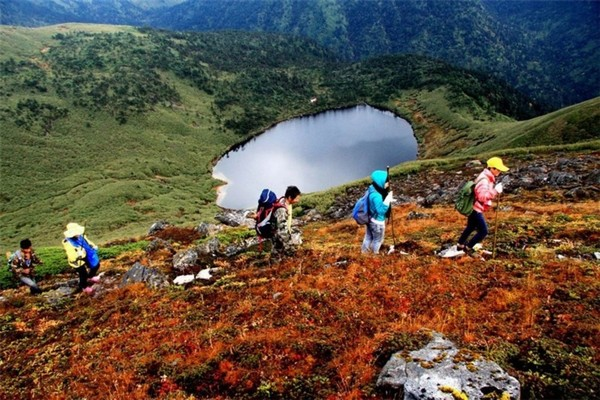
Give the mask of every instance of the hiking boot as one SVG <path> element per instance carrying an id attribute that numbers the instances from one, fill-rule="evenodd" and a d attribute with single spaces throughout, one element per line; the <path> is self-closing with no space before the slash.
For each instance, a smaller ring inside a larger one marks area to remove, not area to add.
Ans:
<path id="1" fill-rule="evenodd" d="M 473 248 L 467 247 L 469 246 L 464 246 L 464 254 L 470 257 L 474 257 L 477 256 L 477 250 Z"/>
<path id="2" fill-rule="evenodd" d="M 94 289 L 91 287 L 87 287 L 82 290 L 82 291 L 89 295 L 92 295 L 94 293 Z"/>
<path id="3" fill-rule="evenodd" d="M 457 245 L 454 245 L 445 250 L 444 250 L 439 253 L 440 257 L 445 258 L 451 258 L 463 255 L 465 254 L 465 250 L 459 250 Z"/>
<path id="4" fill-rule="evenodd" d="M 30 287 L 30 293 L 33 295 L 37 295 L 43 293 L 43 290 L 37 287 Z"/>
<path id="5" fill-rule="evenodd" d="M 93 276 L 95 277 L 88 278 L 88 282 L 92 283 L 96 284 L 94 283 L 99 283 L 100 281 L 100 277 L 98 276 Z"/>

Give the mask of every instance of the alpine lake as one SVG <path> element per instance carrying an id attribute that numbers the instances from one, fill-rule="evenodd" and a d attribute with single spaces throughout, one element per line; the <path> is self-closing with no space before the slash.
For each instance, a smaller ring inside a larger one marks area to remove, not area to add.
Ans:
<path id="1" fill-rule="evenodd" d="M 413 131 L 408 122 L 388 111 L 382 111 L 367 105 L 360 105 L 350 108 L 329 111 L 284 121 L 226 153 L 213 168 L 213 177 L 226 183 L 218 189 L 217 205 L 227 209 L 254 209 L 262 189 L 268 188 L 274 191 L 279 197 L 284 195 L 287 186 L 296 185 L 302 193 L 316 192 L 370 176 L 372 171 L 416 159 L 418 148 Z"/>

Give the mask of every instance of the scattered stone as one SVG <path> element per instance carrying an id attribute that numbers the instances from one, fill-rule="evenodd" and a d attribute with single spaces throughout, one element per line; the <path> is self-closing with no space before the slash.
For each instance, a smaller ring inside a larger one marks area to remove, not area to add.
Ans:
<path id="1" fill-rule="evenodd" d="M 197 279 L 206 280 L 210 280 L 212 277 L 210 268 L 208 268 L 200 271 L 196 276 Z"/>
<path id="2" fill-rule="evenodd" d="M 249 212 L 248 210 L 229 210 L 218 213 L 215 217 L 215 219 L 224 224 L 232 227 L 243 226 L 254 227 L 255 223 L 254 219 L 248 218 Z"/>
<path id="3" fill-rule="evenodd" d="M 301 218 L 306 222 L 310 222 L 319 221 L 323 219 L 322 215 L 315 209 L 309 209 Z"/>
<path id="4" fill-rule="evenodd" d="M 583 200 L 587 199 L 596 200 L 600 198 L 600 189 L 596 187 L 592 186 L 587 186 L 583 187 L 579 186 L 572 189 L 565 193 L 565 197 L 577 200 Z"/>
<path id="5" fill-rule="evenodd" d="M 181 275 L 176 277 L 173 281 L 174 284 L 179 285 L 184 285 L 193 281 L 194 281 L 195 277 L 192 273 L 191 275 Z"/>
<path id="6" fill-rule="evenodd" d="M 576 184 L 580 183 L 579 177 L 573 174 L 569 173 L 556 171 L 551 171 L 548 177 L 548 184 L 559 187 L 567 185 Z"/>
<path id="7" fill-rule="evenodd" d="M 161 249 L 166 249 L 170 251 L 174 250 L 173 249 L 170 243 L 164 239 L 156 238 L 150 242 L 146 248 L 146 252 L 151 253 L 155 252 Z"/>
<path id="8" fill-rule="evenodd" d="M 148 235 L 153 235 L 158 232 L 163 230 L 170 226 L 171 226 L 168 222 L 160 220 L 152 224 L 148 232 Z"/>
<path id="9" fill-rule="evenodd" d="M 439 202 L 440 196 L 439 194 L 435 193 L 426 196 L 424 200 L 419 203 L 419 204 L 425 208 L 430 208 L 435 204 Z"/>
<path id="10" fill-rule="evenodd" d="M 198 246 L 197 246 L 196 250 L 199 255 L 213 255 L 219 251 L 220 243 L 218 238 L 214 237 L 211 238 L 211 239 L 204 243 Z"/>
<path id="11" fill-rule="evenodd" d="M 198 260 L 198 252 L 194 250 L 186 250 L 181 252 L 176 253 L 173 259 L 173 268 L 177 271 L 182 272 L 186 272 L 195 268 Z"/>
<path id="12" fill-rule="evenodd" d="M 406 218 L 409 220 L 426 219 L 432 218 L 433 215 L 429 213 L 422 213 L 414 211 L 410 211 L 407 216 Z"/>

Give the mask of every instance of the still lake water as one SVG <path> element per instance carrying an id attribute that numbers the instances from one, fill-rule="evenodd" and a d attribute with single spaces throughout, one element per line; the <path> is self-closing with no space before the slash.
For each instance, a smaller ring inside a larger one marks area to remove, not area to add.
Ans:
<path id="1" fill-rule="evenodd" d="M 341 110 L 332 110 L 311 116 L 297 118 L 280 123 L 221 158 L 213 169 L 213 176 L 228 183 L 219 188 L 217 203 L 221 207 L 233 209 L 244 209 L 255 208 L 262 188 L 269 188 L 279 196 L 283 196 L 288 185 L 296 185 L 302 193 L 320 191 L 369 176 L 372 171 L 416 159 L 417 155 L 417 143 L 410 125 L 404 120 L 387 111 L 382 111 L 366 105 L 361 105 Z"/>

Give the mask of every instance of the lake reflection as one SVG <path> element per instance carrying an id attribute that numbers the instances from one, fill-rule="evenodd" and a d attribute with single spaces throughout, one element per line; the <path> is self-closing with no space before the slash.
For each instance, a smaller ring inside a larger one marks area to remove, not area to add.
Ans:
<path id="1" fill-rule="evenodd" d="M 217 204 L 223 208 L 240 209 L 255 208 L 262 188 L 270 188 L 282 197 L 288 185 L 295 185 L 304 193 L 323 190 L 369 176 L 372 171 L 416 159 L 417 153 L 417 144 L 410 126 L 406 121 L 389 112 L 381 111 L 365 105 L 360 105 L 349 109 L 329 111 L 312 116 L 298 118 L 283 122 L 250 141 L 240 148 L 227 154 L 214 167 L 213 176 L 228 183 L 219 189 Z"/>

